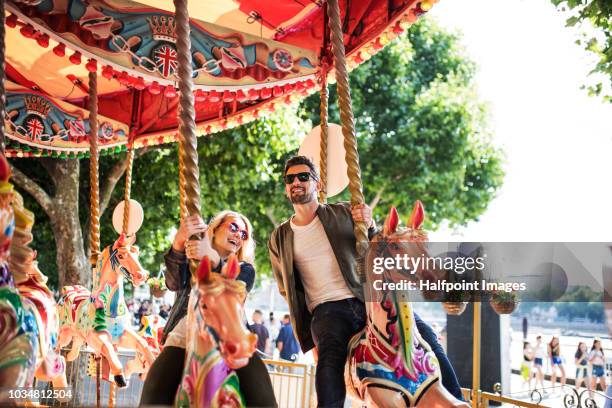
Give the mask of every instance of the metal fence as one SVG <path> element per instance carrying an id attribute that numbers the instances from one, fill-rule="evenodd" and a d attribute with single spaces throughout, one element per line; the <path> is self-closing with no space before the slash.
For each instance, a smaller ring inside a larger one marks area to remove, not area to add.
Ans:
<path id="1" fill-rule="evenodd" d="M 67 382 L 72 388 L 72 399 L 66 403 L 61 403 L 54 399 L 42 399 L 38 402 L 43 406 L 58 407 L 96 407 L 96 378 L 87 374 L 89 361 L 92 350 L 88 349 L 83 349 L 76 360 L 67 363 L 66 372 L 67 378 Z M 137 407 L 139 403 L 140 397 L 142 391 L 143 383 L 136 375 L 132 375 L 126 388 L 120 389 L 115 388 L 115 407 Z M 101 381 L 100 405 L 105 407 L 109 406 L 110 383 L 107 381 Z M 118 353 L 121 362 L 124 366 L 127 362 L 135 357 L 135 352 L 121 349 Z M 51 383 L 47 382 L 38 381 L 34 384 L 36 389 L 47 390 L 52 389 Z"/>
<path id="2" fill-rule="evenodd" d="M 311 365 L 295 363 L 285 361 L 271 360 L 264 359 L 263 362 L 267 365 L 269 374 L 271 379 L 277 403 L 279 408 L 305 408 L 316 405 L 314 380 L 315 376 L 315 366 Z"/>

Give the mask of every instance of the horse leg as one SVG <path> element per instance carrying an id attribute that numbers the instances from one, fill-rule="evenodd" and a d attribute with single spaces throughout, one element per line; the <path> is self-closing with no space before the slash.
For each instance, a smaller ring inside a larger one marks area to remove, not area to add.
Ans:
<path id="1" fill-rule="evenodd" d="M 137 350 L 144 358 L 147 367 L 149 367 L 154 363 L 155 357 L 149 348 L 149 346 L 145 339 L 132 330 L 130 329 L 125 329 L 119 340 L 119 345 L 123 347 Z"/>
<path id="2" fill-rule="evenodd" d="M 111 340 L 110 335 L 106 332 L 99 332 L 91 331 L 88 336 L 88 344 L 99 354 L 105 357 L 109 365 L 111 374 L 113 374 L 115 382 L 118 387 L 123 388 L 127 386 L 125 378 L 123 374 L 123 367 L 115 350 Z"/>
<path id="3" fill-rule="evenodd" d="M 68 361 L 74 361 L 79 355 L 81 348 L 84 343 L 84 339 L 80 336 L 77 334 L 72 337 L 72 346 L 69 352 L 66 357 L 67 362 Z"/>
<path id="4" fill-rule="evenodd" d="M 441 381 L 437 381 L 424 392 L 416 406 L 419 408 L 468 408 L 471 406 L 464 402 L 458 400 L 447 391 L 442 385 Z"/>

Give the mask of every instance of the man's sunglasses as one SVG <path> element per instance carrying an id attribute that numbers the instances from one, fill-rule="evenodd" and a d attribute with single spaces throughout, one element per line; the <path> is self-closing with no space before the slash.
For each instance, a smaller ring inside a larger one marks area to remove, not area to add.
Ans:
<path id="1" fill-rule="evenodd" d="M 234 222 L 230 222 L 232 223 L 229 223 L 229 229 L 231 233 L 235 233 L 240 232 L 240 237 L 243 241 L 247 240 L 249 235 L 247 230 L 241 230 L 238 225 Z"/>
<path id="2" fill-rule="evenodd" d="M 312 174 L 308 172 L 300 172 L 302 173 L 288 174 L 283 177 L 285 184 L 291 184 L 295 181 L 296 176 L 300 182 L 305 182 L 312 178 L 312 179 L 316 181 L 316 177 Z"/>

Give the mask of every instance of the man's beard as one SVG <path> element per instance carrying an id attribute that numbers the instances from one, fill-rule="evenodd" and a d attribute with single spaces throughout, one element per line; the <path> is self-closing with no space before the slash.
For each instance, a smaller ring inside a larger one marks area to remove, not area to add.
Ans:
<path id="1" fill-rule="evenodd" d="M 291 190 L 289 198 L 292 204 L 306 204 L 314 200 L 316 197 L 315 191 L 311 192 L 307 192 L 309 191 L 305 189 L 303 194 L 294 194 Z"/>

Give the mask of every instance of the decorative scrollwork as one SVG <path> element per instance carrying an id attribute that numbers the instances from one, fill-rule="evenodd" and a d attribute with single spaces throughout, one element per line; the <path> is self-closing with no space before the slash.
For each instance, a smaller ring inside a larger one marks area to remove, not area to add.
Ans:
<path id="1" fill-rule="evenodd" d="M 530 393 L 530 398 L 532 403 L 539 404 L 542 400 L 542 394 L 539 390 L 535 389 Z"/>
<path id="2" fill-rule="evenodd" d="M 572 388 L 570 393 L 565 394 L 563 398 L 564 407 L 567 408 L 577 408 L 581 406 L 581 397 L 578 393 L 578 391 Z"/>

